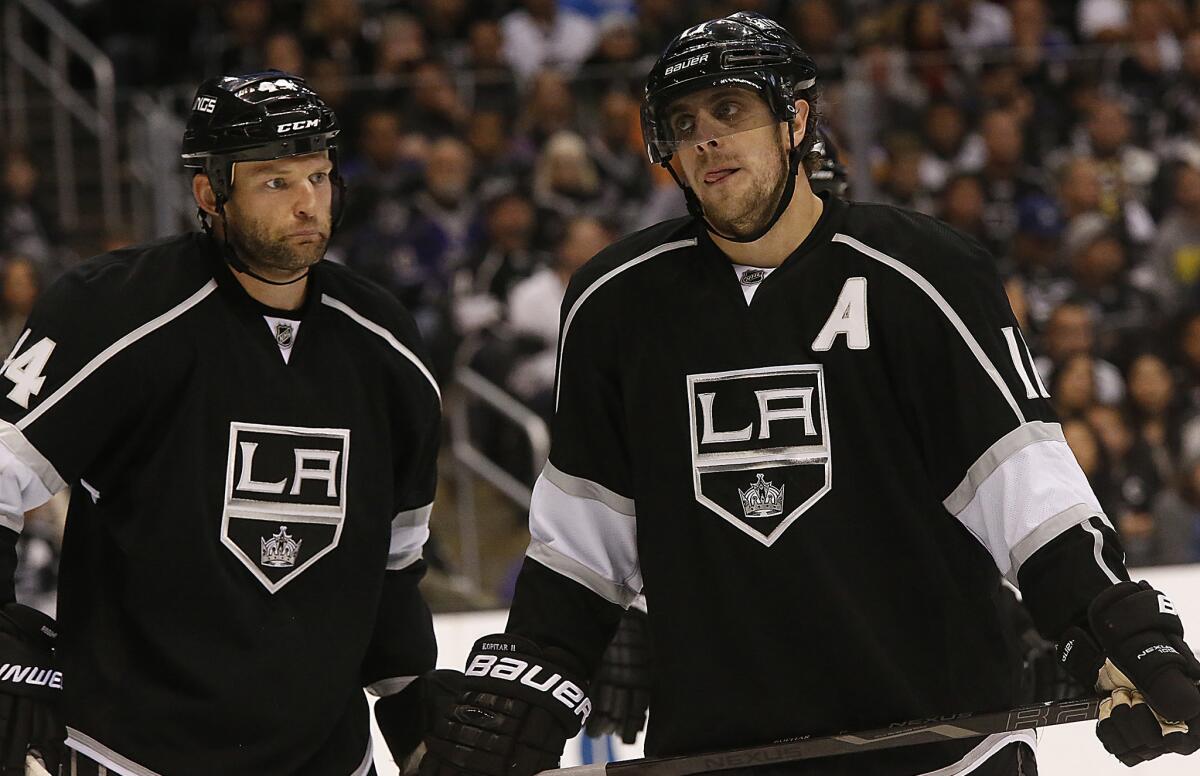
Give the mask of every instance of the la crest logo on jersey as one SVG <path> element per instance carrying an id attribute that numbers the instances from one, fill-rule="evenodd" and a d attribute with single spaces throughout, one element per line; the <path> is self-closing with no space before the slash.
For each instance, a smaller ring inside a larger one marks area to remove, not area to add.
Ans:
<path id="1" fill-rule="evenodd" d="M 349 429 L 307 428 L 231 422 L 221 539 L 223 545 L 273 594 L 338 546 L 345 518 L 350 434 Z"/>
<path id="2" fill-rule="evenodd" d="M 692 420 L 691 439 L 694 489 L 696 500 L 755 540 L 770 547 L 789 526 L 831 489 L 831 456 L 823 370 L 820 364 L 779 366 L 689 375 L 687 379 Z"/>

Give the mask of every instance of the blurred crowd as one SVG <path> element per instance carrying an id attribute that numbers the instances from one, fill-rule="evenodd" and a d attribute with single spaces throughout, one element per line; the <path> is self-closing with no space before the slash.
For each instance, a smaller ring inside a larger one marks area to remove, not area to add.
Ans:
<path id="1" fill-rule="evenodd" d="M 569 275 L 595 252 L 625 233 L 686 212 L 674 182 L 646 162 L 637 121 L 642 78 L 667 41 L 690 24 L 737 10 L 760 10 L 787 25 L 819 63 L 823 120 L 850 172 L 852 198 L 889 202 L 935 215 L 980 240 L 993 254 L 1071 445 L 1123 539 L 1132 565 L 1200 561 L 1200 2 L 1173 0 L 236 0 L 60 0 L 88 35 L 113 57 L 121 89 L 189 92 L 207 74 L 276 68 L 303 75 L 334 107 L 343 123 L 341 161 L 352 194 L 330 255 L 390 288 L 415 313 L 443 379 L 468 363 L 543 417 L 550 413 L 559 307 Z M 59 270 L 45 245 L 55 241 L 53 220 L 34 195 L 36 173 L 14 152 L 5 164 L 0 219 L 10 256 L 2 266 L 2 338 L 14 340 L 38 287 Z M 519 477 L 528 478 L 511 438 L 486 441 Z"/>

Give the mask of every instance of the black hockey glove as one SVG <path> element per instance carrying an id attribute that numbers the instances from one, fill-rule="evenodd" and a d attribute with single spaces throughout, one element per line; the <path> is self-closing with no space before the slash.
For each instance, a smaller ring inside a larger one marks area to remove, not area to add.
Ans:
<path id="1" fill-rule="evenodd" d="M 591 708 L 582 683 L 570 672 L 543 656 L 536 644 L 508 633 L 484 637 L 474 644 L 465 673 L 443 669 L 426 674 L 426 710 L 430 718 L 426 728 L 426 752 L 419 769 L 420 776 L 450 776 L 460 774 L 482 774 L 486 776 L 528 776 L 558 766 L 565 743 L 579 731 Z"/>
<path id="2" fill-rule="evenodd" d="M 54 662 L 54 648 L 57 632 L 54 620 L 34 609 L 11 601 L 0 608 L 0 774 L 15 776 L 25 773 L 27 752 L 39 756 L 51 773 L 57 773 L 66 732 L 57 714 L 63 679 Z"/>
<path id="3" fill-rule="evenodd" d="M 586 734 L 595 737 L 608 733 L 617 733 L 625 743 L 633 743 L 645 725 L 647 713 L 651 672 L 651 656 L 646 612 L 631 607 L 624 615 L 612 640 L 602 657 L 595 677 L 589 689 L 594 708 L 586 724 Z"/>
<path id="4" fill-rule="evenodd" d="M 409 767 L 423 736 L 422 716 L 423 677 L 419 677 L 399 692 L 381 697 L 375 702 L 374 711 L 376 721 L 401 774 L 409 773 L 413 769 Z"/>
<path id="5" fill-rule="evenodd" d="M 1188 755 L 1200 748 L 1200 691 L 1195 684 L 1200 678 L 1200 663 L 1183 639 L 1183 625 L 1168 598 L 1144 582 L 1122 582 L 1105 590 L 1090 605 L 1088 614 L 1091 634 L 1075 626 L 1066 631 L 1059 649 L 1060 660 L 1071 674 L 1108 696 L 1101 703 L 1097 734 L 1106 749 L 1128 766 L 1172 752 Z"/>

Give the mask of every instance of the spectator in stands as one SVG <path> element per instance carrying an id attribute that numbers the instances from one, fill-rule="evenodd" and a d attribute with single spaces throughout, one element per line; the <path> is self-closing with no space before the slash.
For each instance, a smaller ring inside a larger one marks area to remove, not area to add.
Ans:
<path id="1" fill-rule="evenodd" d="M 1172 202 L 1163 219 L 1150 251 L 1150 266 L 1154 275 L 1154 288 L 1166 312 L 1175 312 L 1182 304 L 1200 301 L 1197 291 L 1200 278 L 1200 168 L 1184 164 L 1176 169 L 1173 176 Z"/>
<path id="2" fill-rule="evenodd" d="M 394 108 L 379 106 L 369 110 L 363 115 L 356 145 L 357 153 L 348 158 L 342 168 L 349 187 L 348 202 L 341 227 L 347 233 L 371 217 L 382 202 L 397 202 L 416 188 L 420 177 L 420 169 L 403 156 L 403 136 L 400 114 Z"/>
<path id="3" fill-rule="evenodd" d="M 1117 79 L 1122 92 L 1132 98 L 1134 113 L 1143 132 L 1147 129 L 1151 115 L 1156 112 L 1180 64 L 1181 54 L 1178 42 L 1169 29 L 1163 4 L 1158 0 L 1135 0 L 1131 4 L 1131 21 L 1128 29 L 1131 39 L 1129 51 L 1119 64 Z"/>
<path id="4" fill-rule="evenodd" d="M 420 20 L 409 14 L 401 12 L 391 12 L 379 19 L 379 34 L 375 44 L 372 72 L 373 85 L 377 92 L 376 101 L 382 103 L 402 104 L 409 96 L 405 88 L 406 82 L 411 80 L 418 64 L 428 59 L 429 53 L 425 35 L 425 28 Z"/>
<path id="5" fill-rule="evenodd" d="M 1085 353 L 1076 353 L 1066 358 L 1055 370 L 1052 380 L 1048 387 L 1054 407 L 1060 418 L 1064 420 L 1083 418 L 1088 410 L 1095 404 L 1095 364 L 1093 358 Z"/>
<path id="6" fill-rule="evenodd" d="M 1165 564 L 1177 564 L 1194 563 L 1200 561 L 1200 458 L 1190 458 L 1181 466 L 1175 487 L 1161 493 L 1155 501 L 1153 507 L 1154 522 L 1158 533 L 1157 552 L 1151 562 Z"/>
<path id="7" fill-rule="evenodd" d="M 300 40 L 293 31 L 282 29 L 277 29 L 270 32 L 264 37 L 262 45 L 262 55 L 263 67 L 267 69 L 274 69 L 304 77 L 306 73 L 306 64 L 303 47 Z"/>
<path id="8" fill-rule="evenodd" d="M 922 155 L 919 147 L 913 143 L 911 138 L 902 138 L 893 143 L 884 168 L 884 176 L 880 186 L 878 201 L 930 214 L 936 210 L 933 199 L 922 187 L 919 174 Z"/>
<path id="9" fill-rule="evenodd" d="M 1056 308 L 1050 315 L 1041 342 L 1043 354 L 1034 360 L 1046 385 L 1052 384 L 1057 365 L 1064 363 L 1071 355 L 1084 354 L 1093 356 L 1096 401 L 1104 404 L 1116 404 L 1124 398 L 1125 386 L 1120 370 L 1114 365 L 1096 354 L 1095 323 L 1091 306 L 1084 300 L 1068 300 Z"/>
<path id="10" fill-rule="evenodd" d="M 470 70 L 475 82 L 475 89 L 472 103 L 474 110 L 502 113 L 511 116 L 517 109 L 519 98 L 515 74 L 503 55 L 503 37 L 499 23 L 490 19 L 479 19 L 470 26 L 465 66 Z"/>
<path id="11" fill-rule="evenodd" d="M 598 219 L 611 219 L 618 210 L 618 196 L 614 187 L 601 178 L 595 164 L 588 153 L 586 142 L 577 133 L 563 131 L 549 138 L 535 164 L 533 183 L 533 197 L 539 213 L 541 245 L 556 245 L 562 237 L 562 231 L 568 221 L 578 216 L 588 216 Z"/>
<path id="12" fill-rule="evenodd" d="M 328 59 L 339 63 L 345 73 L 352 76 L 369 73 L 372 62 L 372 48 L 363 33 L 363 13 L 360 0 L 307 0 L 303 18 L 306 52 L 310 59 Z"/>
<path id="13" fill-rule="evenodd" d="M 417 0 L 416 4 L 422 25 L 435 50 L 439 51 L 443 58 L 457 66 L 463 64 L 462 45 L 467 38 L 473 21 L 481 16 L 478 5 L 467 0 Z"/>
<path id="14" fill-rule="evenodd" d="M 1182 42 L 1182 68 L 1163 98 L 1161 106 L 1167 118 L 1166 131 L 1172 135 L 1188 133 L 1196 126 L 1200 124 L 1200 25 L 1191 28 Z"/>
<path id="15" fill-rule="evenodd" d="M 1200 310 L 1194 308 L 1189 312 L 1172 322 L 1171 330 L 1175 333 L 1176 341 L 1175 365 L 1178 373 L 1179 385 L 1185 412 L 1190 415 L 1200 414 Z M 1184 457 L 1191 457 L 1192 453 L 1200 455 L 1200 438 L 1191 444 L 1185 438 L 1184 445 Z"/>
<path id="16" fill-rule="evenodd" d="M 1045 187 L 1038 172 L 1025 164 L 1023 155 L 1024 147 L 1022 128 L 1016 114 L 1009 109 L 995 108 L 986 112 L 981 121 L 981 133 L 985 150 L 983 162 L 978 172 L 984 191 L 985 206 L 984 221 L 986 233 L 989 242 L 1006 250 L 1016 230 L 1017 222 L 1017 202 L 1031 195 L 1045 193 Z"/>
<path id="17" fill-rule="evenodd" d="M 518 126 L 518 131 L 531 151 L 536 153 L 554 133 L 572 129 L 575 119 L 575 101 L 566 78 L 559 71 L 548 69 L 540 72 L 532 79 Z"/>
<path id="18" fill-rule="evenodd" d="M 606 92 L 615 89 L 631 93 L 640 90 L 644 83 L 644 74 L 653 62 L 637 63 L 646 55 L 641 48 L 642 44 L 637 34 L 635 18 L 618 13 L 612 13 L 601 18 L 598 24 L 598 41 L 594 51 L 584 64 L 583 73 L 591 70 L 591 75 L 576 82 L 591 103 Z"/>
<path id="19" fill-rule="evenodd" d="M 962 81 L 954 60 L 949 56 L 951 44 L 947 38 L 943 4 L 932 0 L 920 0 L 908 7 L 903 21 L 902 40 L 911 68 L 911 81 L 900 80 L 899 76 L 909 70 L 901 65 L 905 57 L 899 52 L 879 46 L 872 45 L 863 51 L 870 79 L 875 82 L 878 90 L 890 95 L 895 101 L 886 112 L 894 119 L 899 118 L 898 127 L 907 128 L 910 124 L 893 109 L 902 105 L 910 110 L 917 110 L 931 99 L 945 99 L 960 96 L 964 91 Z"/>
<path id="20" fill-rule="evenodd" d="M 508 326 L 521 343 L 518 348 L 519 355 L 507 379 L 507 387 L 548 421 L 554 410 L 553 393 L 561 306 L 571 275 L 613 240 L 612 234 L 600 221 L 592 217 L 580 216 L 568 220 L 552 266 L 544 268 L 514 286 L 508 299 Z"/>
<path id="21" fill-rule="evenodd" d="M 1104 448 L 1095 430 L 1084 420 L 1080 418 L 1064 419 L 1062 427 L 1063 436 L 1079 464 L 1106 514 L 1112 514 L 1114 486 L 1110 476 L 1107 459 Z"/>
<path id="22" fill-rule="evenodd" d="M 239 74 L 261 70 L 264 64 L 264 38 L 271 21 L 271 0 L 230 0 L 224 4 L 223 13 L 226 27 L 223 39 L 218 45 L 220 49 L 219 72 Z"/>
<path id="23" fill-rule="evenodd" d="M 460 336 L 465 338 L 479 333 L 506 318 L 506 304 L 514 285 L 551 263 L 550 257 L 534 249 L 535 211 L 532 202 L 518 191 L 509 191 L 488 204 L 485 235 L 466 262 L 456 269 L 453 284 L 453 298 L 455 322 Z"/>
<path id="24" fill-rule="evenodd" d="M 994 255 L 1000 251 L 1000 247 L 991 242 L 985 228 L 983 187 L 977 176 L 969 174 L 957 174 L 949 179 L 941 194 L 938 209 L 938 217 L 959 230 L 977 239 Z"/>
<path id="25" fill-rule="evenodd" d="M 25 257 L 18 255 L 11 255 L 0 264 L 0 328 L 0 351 L 8 355 L 24 330 L 26 322 L 41 289 L 41 283 L 35 263 Z"/>
<path id="26" fill-rule="evenodd" d="M 1158 316 L 1158 307 L 1153 295 L 1134 286 L 1129 280 L 1126 246 L 1120 237 L 1101 216 L 1094 216 L 1093 222 L 1077 221 L 1067 236 L 1065 248 L 1068 256 L 1068 264 L 1077 297 L 1086 299 L 1093 308 L 1093 320 L 1098 321 L 1096 329 L 1098 352 L 1107 354 L 1118 353 L 1124 345 L 1143 341 L 1151 334 Z"/>
<path id="27" fill-rule="evenodd" d="M 923 117 L 923 141 L 919 170 L 920 184 L 927 191 L 940 192 L 956 170 L 980 166 L 982 162 L 982 146 L 976 142 L 974 150 L 968 147 L 966 121 L 962 108 L 956 103 L 949 101 L 938 101 L 931 104 L 926 110 Z M 971 152 L 979 155 L 975 160 L 968 159 Z"/>
<path id="28" fill-rule="evenodd" d="M 0 242 L 6 251 L 21 254 L 34 262 L 46 282 L 52 282 L 63 269 L 61 265 L 59 228 L 52 209 L 44 203 L 39 186 L 40 177 L 37 169 L 25 152 L 14 148 L 4 154 L 3 187 L 0 191 Z"/>
<path id="29" fill-rule="evenodd" d="M 353 235 L 345 262 L 390 289 L 412 312 L 427 341 L 437 341 L 445 332 L 445 303 L 453 270 L 469 256 L 483 234 L 477 202 L 470 185 L 473 177 L 473 164 L 469 149 L 461 140 L 444 136 L 430 144 L 422 185 L 410 198 L 381 201 L 368 221 Z"/>
<path id="30" fill-rule="evenodd" d="M 797 40 L 808 54 L 814 58 L 825 81 L 840 81 L 844 76 L 844 63 L 852 43 L 851 37 L 844 28 L 838 9 L 832 0 L 808 0 L 790 4 L 789 15 L 783 20 L 788 28 L 795 33 Z"/>
<path id="31" fill-rule="evenodd" d="M 1092 155 L 1099 166 L 1101 189 L 1101 210 L 1109 219 L 1118 220 L 1127 200 L 1145 206 L 1149 198 L 1149 187 L 1158 173 L 1158 159 L 1151 151 L 1133 144 L 1132 127 L 1126 109 L 1116 97 L 1101 96 L 1092 107 L 1076 145 L 1077 152 Z M 1153 235 L 1153 222 L 1146 212 L 1147 223 L 1126 219 L 1130 239 L 1138 243 L 1147 242 Z"/>
<path id="32" fill-rule="evenodd" d="M 459 93 L 455 82 L 446 66 L 439 61 L 430 59 L 418 64 L 413 71 L 413 84 L 410 102 L 405 111 L 405 118 L 409 130 L 430 139 L 451 135 L 460 135 L 467 125 L 469 113 Z"/>
<path id="33" fill-rule="evenodd" d="M 1033 194 L 1021 200 L 1017 205 L 1018 217 L 1017 230 L 1013 240 L 1011 252 L 1002 266 L 1019 276 L 1025 283 L 1031 321 L 1034 330 L 1041 332 L 1053 310 L 1071 295 L 1074 285 L 1064 269 L 1062 258 L 1062 240 L 1064 225 L 1056 200 L 1042 194 Z"/>
<path id="34" fill-rule="evenodd" d="M 588 137 L 589 153 L 600 175 L 615 187 L 622 212 L 620 219 L 623 223 L 630 223 L 648 191 L 650 180 L 644 149 L 630 140 L 638 131 L 639 104 L 626 91 L 610 90 L 601 100 L 595 130 Z"/>
<path id="35" fill-rule="evenodd" d="M 555 0 L 523 0 L 521 7 L 505 15 L 501 21 L 505 56 L 520 80 L 527 81 L 544 68 L 553 67 L 571 73 L 592 53 L 597 41 L 597 26 L 592 20 L 572 10 L 559 8 Z"/>
<path id="36" fill-rule="evenodd" d="M 1136 533 L 1138 523 L 1144 523 L 1151 512 L 1152 502 L 1163 486 L 1148 446 L 1137 442 L 1128 419 L 1119 407 L 1097 404 L 1087 411 L 1086 418 L 1096 432 L 1104 448 L 1109 466 L 1110 477 L 1114 487 L 1110 516 L 1114 521 L 1131 520 L 1132 524 L 1127 530 Z"/>
<path id="37" fill-rule="evenodd" d="M 984 49 L 1009 45 L 1012 35 L 1012 24 L 1010 12 L 1003 5 L 985 0 L 949 0 L 945 14 L 944 30 L 948 40 L 957 52 L 968 54 Z"/>
<path id="38" fill-rule="evenodd" d="M 1142 351 L 1130 361 L 1126 373 L 1128 389 L 1128 413 L 1132 421 L 1136 440 L 1147 446 L 1160 482 L 1170 482 L 1179 460 L 1182 433 L 1180 407 L 1173 375 L 1165 360 L 1153 351 Z"/>

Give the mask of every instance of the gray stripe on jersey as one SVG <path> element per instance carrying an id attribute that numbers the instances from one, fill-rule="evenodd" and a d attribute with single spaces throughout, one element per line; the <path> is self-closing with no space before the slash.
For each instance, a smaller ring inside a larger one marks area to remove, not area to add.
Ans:
<path id="1" fill-rule="evenodd" d="M 962 320 L 937 289 L 915 270 L 903 263 L 845 234 L 838 233 L 833 236 L 832 241 L 844 243 L 865 255 L 891 267 L 919 287 L 939 308 L 958 332 L 969 349 L 996 386 L 1017 417 L 1019 423 L 1025 423 L 1025 418 L 1017 402 L 1000 373 Z"/>
<path id="2" fill-rule="evenodd" d="M 627 498 L 595 482 L 564 473 L 547 460 L 542 473 L 546 478 L 566 493 L 576 497 L 595 500 L 600 502 L 616 512 L 632 517 L 636 515 L 635 503 L 633 499 Z"/>
<path id="3" fill-rule="evenodd" d="M 982 765 L 991 757 L 1005 747 L 1013 743 L 1022 742 L 1028 745 L 1032 750 L 1036 751 L 1036 732 L 1032 730 L 1022 730 L 1018 732 L 994 734 L 986 737 L 974 748 L 955 763 L 935 771 L 923 773 L 917 776 L 966 776 L 974 771 Z"/>
<path id="4" fill-rule="evenodd" d="M 562 362 L 564 355 L 566 337 L 575 316 L 584 301 L 605 283 L 621 273 L 660 254 L 681 248 L 695 246 L 698 242 L 697 238 L 690 238 L 660 245 L 611 270 L 603 275 L 589 286 L 575 301 L 565 319 L 559 339 L 559 349 L 557 369 L 557 374 L 562 375 Z M 555 406 L 557 410 L 560 384 L 555 388 Z"/>
<path id="5" fill-rule="evenodd" d="M 18 428 L 10 423 L 0 420 L 0 442 L 12 452 L 16 458 L 29 467 L 49 492 L 53 494 L 65 488 L 67 484 L 51 463 L 35 448 Z"/>
<path id="6" fill-rule="evenodd" d="M 428 526 L 433 504 L 398 513 L 392 522 L 387 570 L 396 571 L 404 569 L 422 557 L 422 549 L 429 536 Z"/>
<path id="7" fill-rule="evenodd" d="M 1030 421 L 1012 430 L 998 440 L 975 461 L 968 470 L 964 478 L 951 494 L 942 503 L 951 514 L 957 514 L 963 510 L 975 496 L 980 485 L 1008 458 L 1030 444 L 1047 440 L 1066 442 L 1060 424 L 1041 421 Z"/>
<path id="8" fill-rule="evenodd" d="M 609 601 L 628 608 L 639 593 L 626 586 L 617 584 L 597 573 L 581 563 L 558 552 L 547 545 L 536 540 L 531 540 L 526 556 L 539 562 L 556 572 L 580 584 Z"/>
<path id="9" fill-rule="evenodd" d="M 627 608 L 641 589 L 641 574 L 637 549 L 635 516 L 618 511 L 598 500 L 571 494 L 550 480 L 543 472 L 534 485 L 529 514 L 530 546 L 527 554 L 552 569 L 582 584 L 608 600 Z"/>
<path id="10" fill-rule="evenodd" d="M 324 293 L 321 300 L 323 304 L 338 310 L 357 323 L 386 341 L 389 345 L 412 363 L 428 381 L 437 395 L 440 405 L 441 399 L 440 388 L 430 372 L 415 354 L 384 327 L 366 318 L 339 300 Z"/>
<path id="11" fill-rule="evenodd" d="M 122 337 L 95 356 L 80 370 L 30 412 L 17 421 L 16 425 L 18 429 L 24 430 L 90 375 L 118 353 L 142 338 L 169 323 L 200 303 L 217 288 L 216 280 L 210 280 L 194 294 L 168 311 L 135 329 Z"/>
<path id="12" fill-rule="evenodd" d="M 397 694 L 405 689 L 416 680 L 417 676 L 405 676 L 401 677 L 393 677 L 377 681 L 369 685 L 365 688 L 368 693 L 380 697 L 385 697 Z"/>
<path id="13" fill-rule="evenodd" d="M 67 734 L 66 741 L 67 746 L 90 758 L 97 763 L 122 776 L 161 776 L 155 772 L 134 762 L 126 757 L 110 749 L 89 736 L 71 727 L 66 727 Z"/>
<path id="14" fill-rule="evenodd" d="M 359 766 L 348 776 L 366 776 L 370 773 L 373 766 L 373 744 L 370 733 L 368 731 L 368 739 L 367 748 L 363 759 Z"/>
<path id="15" fill-rule="evenodd" d="M 1012 562 L 1012 570 L 1007 577 L 1015 581 L 1024 562 L 1036 552 L 1066 531 L 1095 517 L 1100 517 L 1107 525 L 1108 519 L 1091 505 L 1080 503 L 1060 512 L 1044 521 L 1010 551 Z M 1101 566 L 1108 570 L 1101 561 Z"/>

